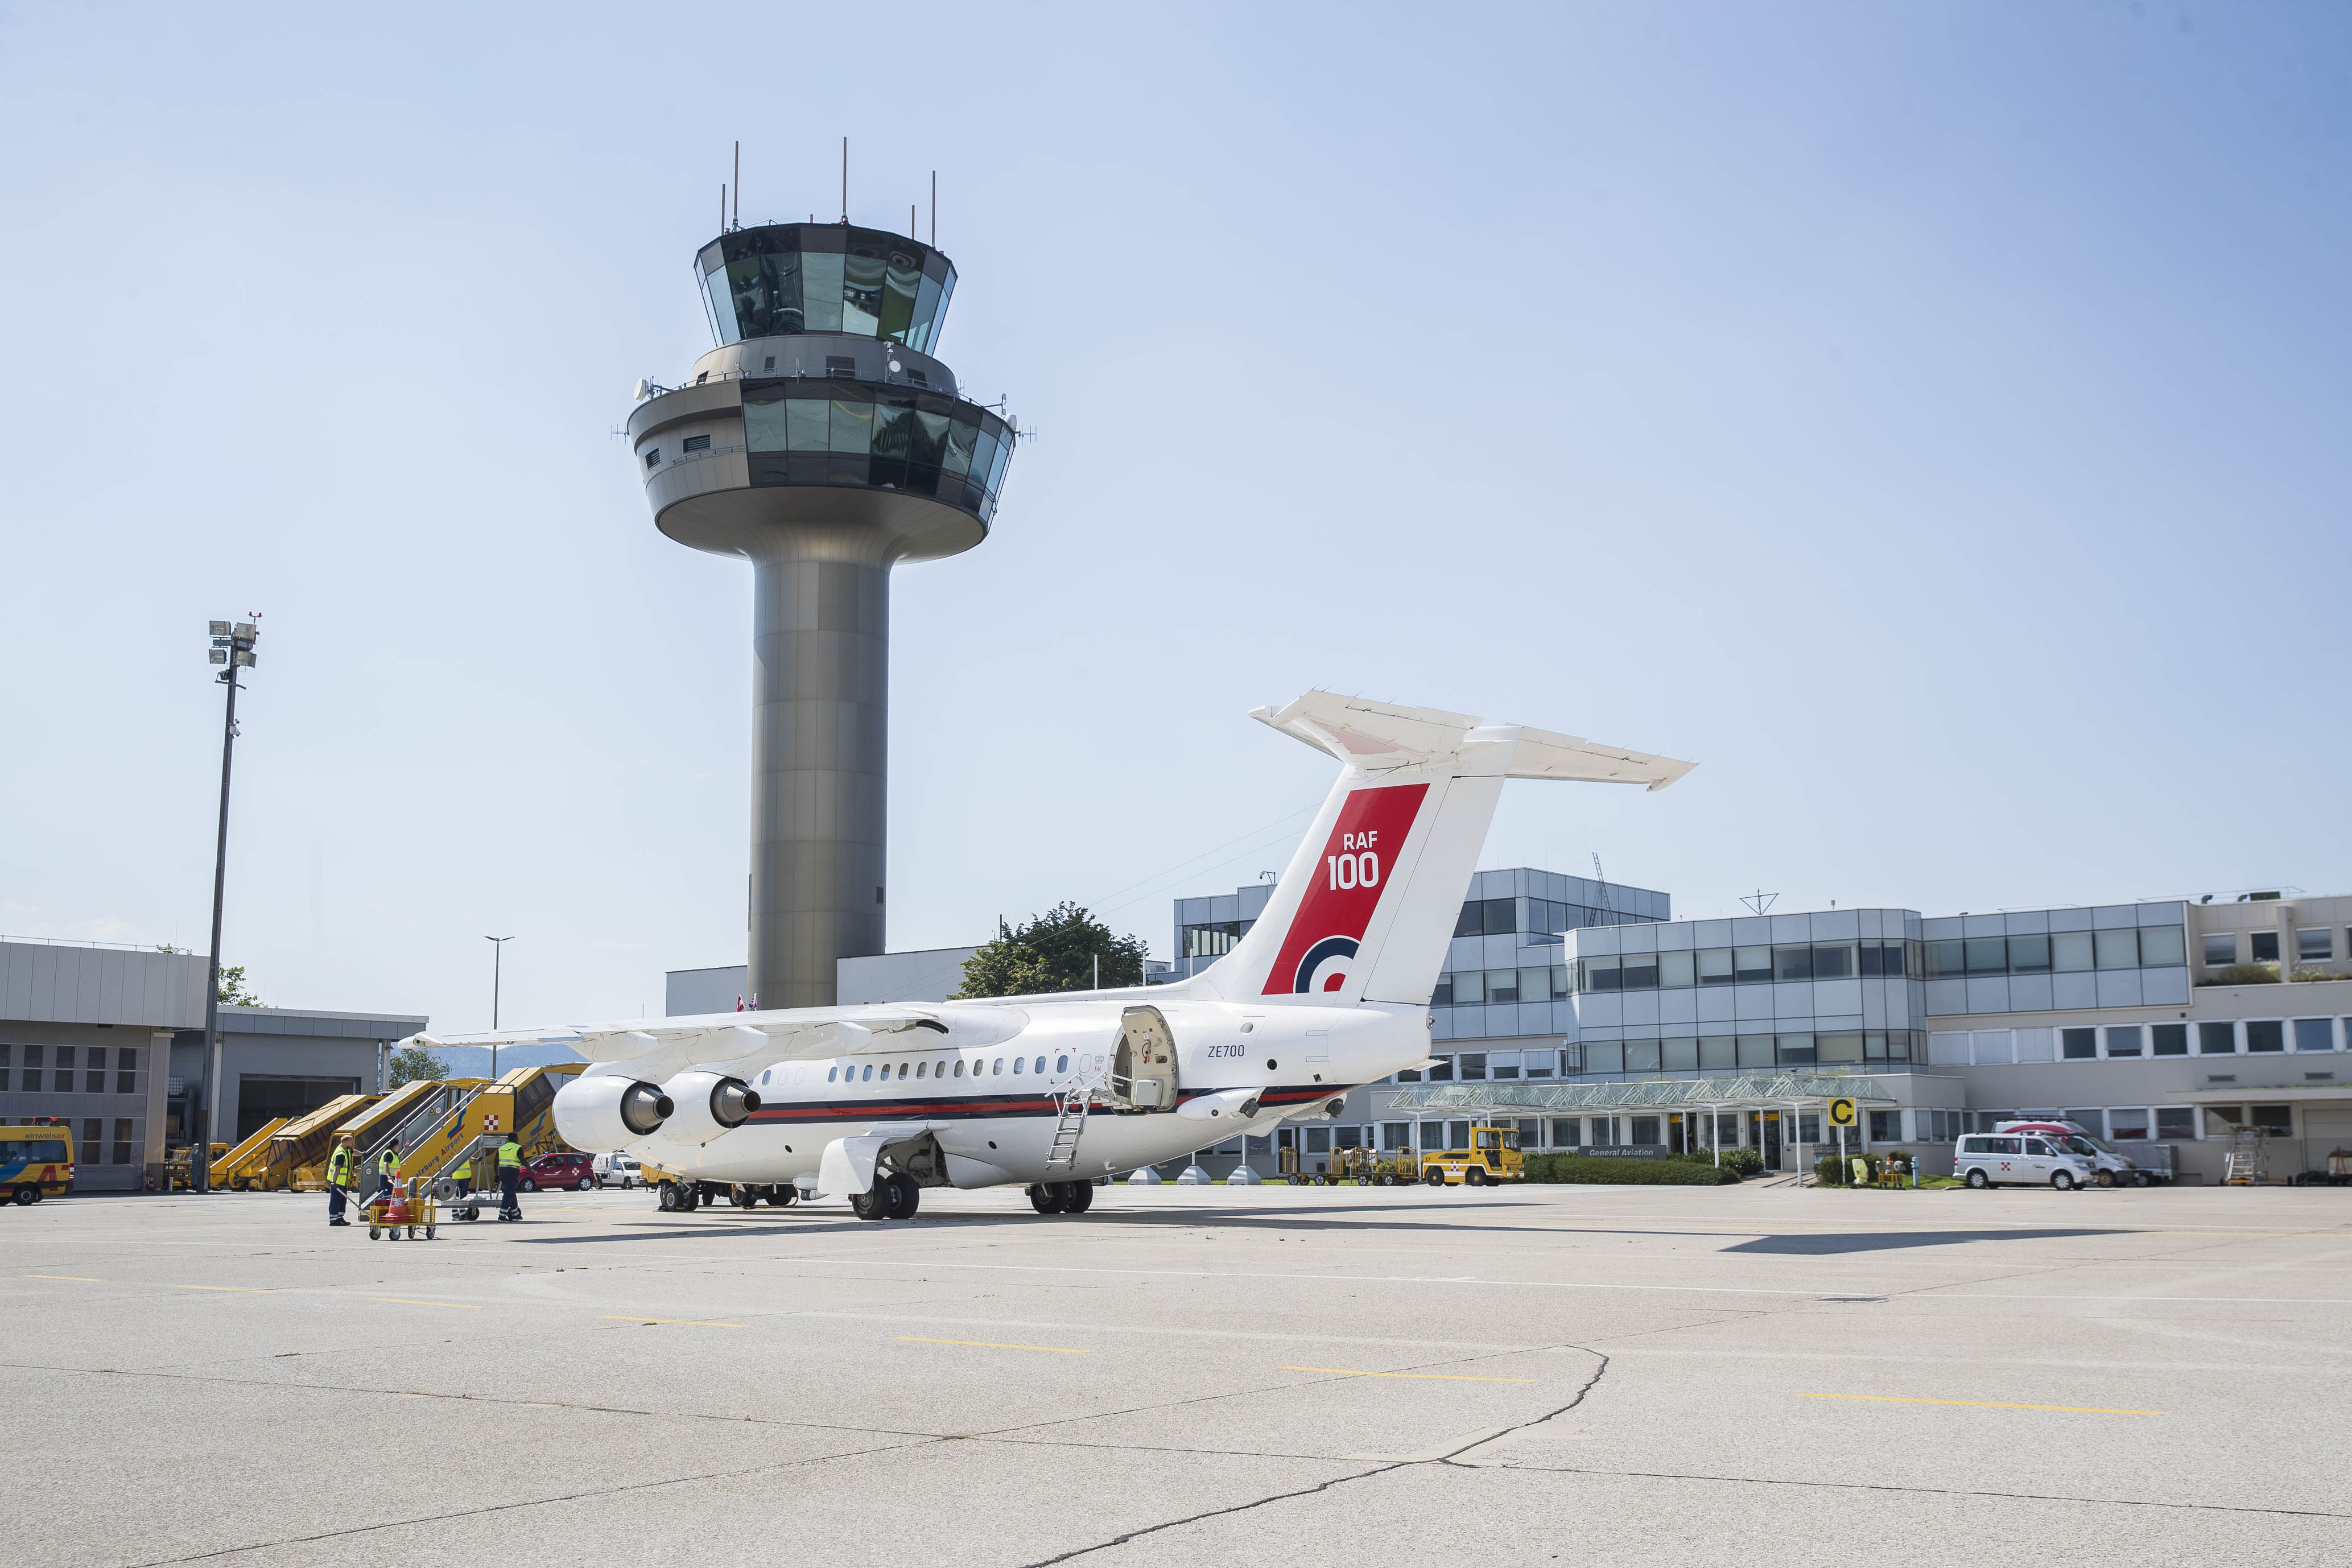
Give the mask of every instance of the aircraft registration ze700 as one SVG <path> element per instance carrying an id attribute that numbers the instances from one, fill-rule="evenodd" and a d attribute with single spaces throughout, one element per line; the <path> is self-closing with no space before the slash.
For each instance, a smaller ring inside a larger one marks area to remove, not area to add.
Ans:
<path id="1" fill-rule="evenodd" d="M 925 1187 L 1026 1184 L 1039 1212 L 1083 1212 L 1097 1181 L 1290 1121 L 1336 1118 L 1349 1089 L 1430 1059 L 1428 1003 L 1506 778 L 1669 784 L 1693 764 L 1504 723 L 1317 692 L 1252 716 L 1338 759 L 1343 770 L 1257 921 L 1231 952 L 1194 976 L 1171 984 L 978 1000 L 737 1013 L 499 1034 L 500 1043 L 563 1042 L 593 1064 L 556 1094 L 559 1131 L 578 1150 L 625 1152 L 676 1177 L 686 1205 L 704 1184 L 788 1204 L 797 1195 L 845 1194 L 863 1218 L 910 1217 Z"/>

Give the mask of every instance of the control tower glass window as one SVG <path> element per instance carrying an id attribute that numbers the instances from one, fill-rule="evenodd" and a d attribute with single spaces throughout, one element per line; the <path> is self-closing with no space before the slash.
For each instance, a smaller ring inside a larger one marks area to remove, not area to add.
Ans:
<path id="1" fill-rule="evenodd" d="M 920 353 L 932 353 L 953 290 L 956 274 L 948 259 L 930 247 L 898 235 L 836 225 L 770 225 L 730 233 L 704 248 L 698 261 L 719 342 L 805 332 L 839 332 L 898 342 Z"/>
<path id="2" fill-rule="evenodd" d="M 806 380 L 747 381 L 742 394 L 746 440 L 752 485 L 845 484 L 884 486 L 935 498 L 987 520 L 992 518 L 1013 444 L 1008 426 L 993 414 L 944 395 L 863 384 Z"/>

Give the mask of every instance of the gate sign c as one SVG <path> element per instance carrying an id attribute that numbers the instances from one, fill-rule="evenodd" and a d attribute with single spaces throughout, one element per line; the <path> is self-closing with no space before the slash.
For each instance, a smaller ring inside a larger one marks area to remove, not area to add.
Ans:
<path id="1" fill-rule="evenodd" d="M 1856 1121 L 1856 1103 L 1852 1098 L 1835 1098 L 1829 1102 L 1829 1119 L 1832 1125 L 1839 1127 L 1853 1126 Z"/>

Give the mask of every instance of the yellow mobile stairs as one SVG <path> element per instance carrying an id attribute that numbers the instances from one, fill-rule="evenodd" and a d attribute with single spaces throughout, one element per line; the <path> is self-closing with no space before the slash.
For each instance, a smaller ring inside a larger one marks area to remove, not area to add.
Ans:
<path id="1" fill-rule="evenodd" d="M 212 1162 L 209 1171 L 209 1184 L 214 1190 L 251 1190 L 264 1164 L 270 1139 L 289 1124 L 289 1118 L 274 1118 L 252 1135 Z"/>
<path id="2" fill-rule="evenodd" d="M 525 1159 L 567 1148 L 553 1126 L 552 1102 L 557 1089 L 588 1065 L 583 1062 L 512 1068 L 493 1084 L 478 1079 L 454 1080 L 445 1087 L 451 1093 L 420 1107 L 399 1133 L 404 1152 L 399 1173 L 444 1204 L 454 1204 L 452 1217 L 474 1219 L 474 1205 L 464 1205 L 452 1175 L 456 1168 L 472 1158 L 471 1192 L 496 1192 L 495 1148 L 511 1134 L 520 1145 Z"/>
<path id="3" fill-rule="evenodd" d="M 383 1097 L 372 1094 L 338 1096 L 316 1110 L 286 1123 L 268 1138 L 257 1163 L 247 1161 L 249 1188 L 263 1190 L 293 1190 L 301 1177 L 322 1172 L 337 1128 L 352 1115 Z"/>

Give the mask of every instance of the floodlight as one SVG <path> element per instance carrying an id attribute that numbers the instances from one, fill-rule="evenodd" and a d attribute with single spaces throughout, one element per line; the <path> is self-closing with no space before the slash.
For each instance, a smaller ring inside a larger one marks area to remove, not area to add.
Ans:
<path id="1" fill-rule="evenodd" d="M 209 635 L 215 637 L 225 637 L 230 635 L 231 627 L 228 622 L 217 620 L 209 622 Z"/>
<path id="2" fill-rule="evenodd" d="M 254 667 L 257 662 L 256 656 L 252 651 L 241 649 L 236 652 L 234 661 L 236 665 L 243 667 Z"/>
<path id="3" fill-rule="evenodd" d="M 253 623 L 236 623 L 234 635 L 240 639 L 250 640 L 257 637 L 257 626 Z"/>
<path id="4" fill-rule="evenodd" d="M 226 665 L 228 661 L 228 655 L 226 650 L 222 648 L 208 649 L 208 662 L 214 665 Z"/>

